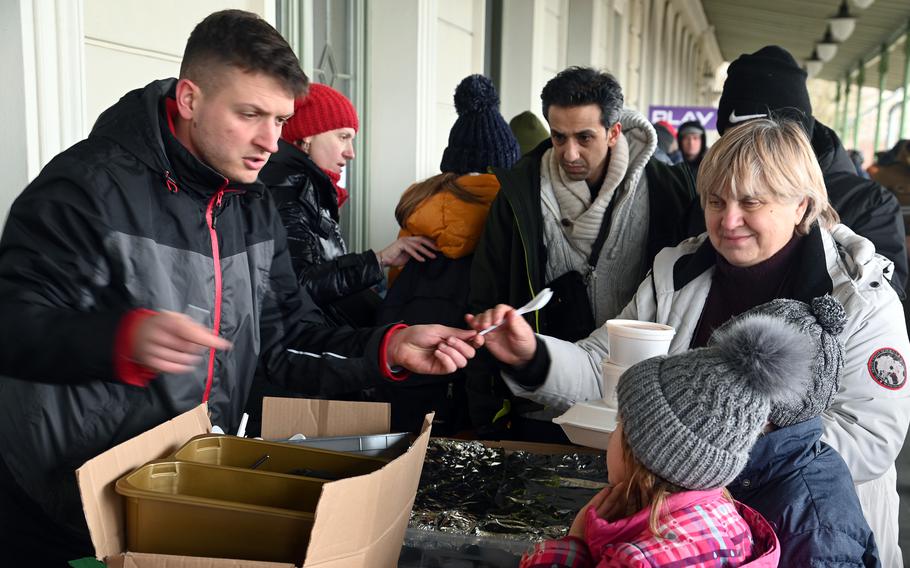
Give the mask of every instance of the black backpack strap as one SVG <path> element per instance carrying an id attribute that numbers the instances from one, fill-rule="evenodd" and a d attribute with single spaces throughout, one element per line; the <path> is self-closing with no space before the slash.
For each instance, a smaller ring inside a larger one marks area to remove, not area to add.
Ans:
<path id="1" fill-rule="evenodd" d="M 616 191 L 610 201 L 605 211 L 601 225 L 597 236 L 592 246 L 591 253 L 588 259 L 588 264 L 592 269 L 596 267 L 600 253 L 604 245 L 612 223 L 612 213 L 614 209 L 617 198 L 618 191 Z"/>

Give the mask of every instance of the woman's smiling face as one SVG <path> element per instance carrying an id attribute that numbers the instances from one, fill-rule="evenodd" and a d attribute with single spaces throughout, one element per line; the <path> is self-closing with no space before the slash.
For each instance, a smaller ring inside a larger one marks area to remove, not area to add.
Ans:
<path id="1" fill-rule="evenodd" d="M 732 265 L 742 267 L 752 266 L 770 258 L 784 247 L 792 238 L 797 226 L 803 218 L 808 204 L 808 198 L 786 202 L 779 201 L 768 193 L 736 197 L 715 193 L 709 195 L 705 204 L 705 221 L 710 240 L 715 249 Z"/>

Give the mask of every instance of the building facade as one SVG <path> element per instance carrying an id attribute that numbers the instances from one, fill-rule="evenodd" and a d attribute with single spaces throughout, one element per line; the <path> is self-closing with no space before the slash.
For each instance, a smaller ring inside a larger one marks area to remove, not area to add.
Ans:
<path id="1" fill-rule="evenodd" d="M 352 250 L 388 244 L 398 231 L 392 212 L 400 195 L 411 183 L 437 173 L 449 130 L 456 117 L 452 99 L 455 86 L 466 74 L 481 73 L 490 76 L 500 91 L 502 113 L 507 119 L 527 109 L 541 115 L 539 94 L 545 82 L 567 65 L 589 65 L 612 72 L 624 87 L 627 106 L 646 112 L 650 104 L 707 105 L 716 100 L 716 73 L 723 60 L 700 3 L 677 0 L 210 0 L 187 3 L 174 0 L 14 0 L 0 4 L 0 62 L 10 73 L 0 99 L 7 111 L 0 158 L 8 180 L 0 190 L 0 218 L 5 219 L 8 208 L 20 191 L 56 153 L 85 137 L 99 114 L 129 90 L 178 73 L 183 46 L 194 25 L 209 13 L 226 7 L 255 11 L 279 29 L 299 54 L 303 68 L 314 81 L 330 84 L 350 96 L 362 117 L 356 157 L 348 166 L 345 180 L 352 194 L 343 222 Z"/>

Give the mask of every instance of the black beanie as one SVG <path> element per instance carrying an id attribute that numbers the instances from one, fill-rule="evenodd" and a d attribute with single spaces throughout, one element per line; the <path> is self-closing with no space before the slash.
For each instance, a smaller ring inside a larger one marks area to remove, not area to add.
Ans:
<path id="1" fill-rule="evenodd" d="M 499 98 L 494 86 L 489 79 L 481 75 L 475 74 L 467 77 L 460 82 L 455 91 L 454 102 L 458 117 L 449 134 L 448 145 L 444 152 L 440 165 L 440 170 L 445 173 L 465 174 L 475 172 L 487 172 L 489 167 L 497 167 L 510 168 L 520 157 L 519 146 L 511 130 L 499 111 Z"/>
<path id="2" fill-rule="evenodd" d="M 767 46 L 751 54 L 743 54 L 730 64 L 718 107 L 717 130 L 722 136 L 726 129 L 757 115 L 767 116 L 773 113 L 776 117 L 799 121 L 810 140 L 814 129 L 811 104 L 806 84 L 807 74 L 797 63 L 790 53 L 778 46 Z"/>

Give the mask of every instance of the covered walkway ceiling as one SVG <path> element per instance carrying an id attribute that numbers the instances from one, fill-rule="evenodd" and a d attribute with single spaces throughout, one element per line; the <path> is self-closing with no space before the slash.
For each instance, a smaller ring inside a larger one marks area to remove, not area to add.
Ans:
<path id="1" fill-rule="evenodd" d="M 842 0 L 701 0 L 709 23 L 714 26 L 716 38 L 722 54 L 727 61 L 732 61 L 742 53 L 751 53 L 768 44 L 776 44 L 788 49 L 799 62 L 811 57 L 815 44 L 823 39 L 828 24 L 827 19 L 838 12 Z M 861 60 L 867 64 L 864 85 L 878 86 L 878 54 L 883 42 L 890 44 L 898 37 L 904 37 L 910 18 L 910 0 L 876 0 L 867 8 L 861 11 L 848 2 L 851 14 L 856 18 L 856 28 L 850 37 L 838 47 L 836 56 L 823 67 L 817 78 L 842 81 L 848 71 L 854 72 Z M 886 89 L 893 89 L 903 84 L 904 56 L 904 39 L 889 51 L 889 69 L 886 81 Z"/>

